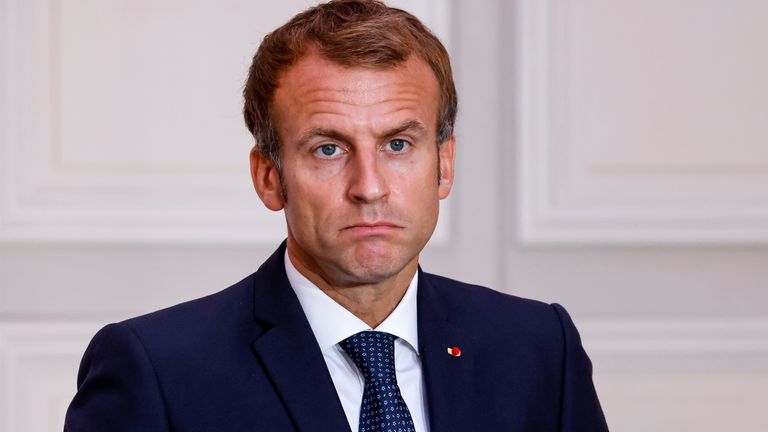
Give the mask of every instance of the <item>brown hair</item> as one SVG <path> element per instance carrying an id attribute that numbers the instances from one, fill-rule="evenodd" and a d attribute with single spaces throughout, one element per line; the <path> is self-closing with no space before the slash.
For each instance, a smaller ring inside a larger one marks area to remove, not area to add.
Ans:
<path id="1" fill-rule="evenodd" d="M 437 129 L 438 144 L 446 141 L 452 136 L 457 110 L 457 98 L 448 53 L 439 40 L 414 16 L 402 10 L 389 7 L 379 0 L 333 0 L 309 9 L 297 15 L 284 25 L 265 36 L 253 59 L 244 90 L 244 116 L 246 125 L 256 139 L 256 147 L 264 156 L 270 158 L 280 170 L 280 155 L 279 140 L 273 124 L 270 107 L 280 74 L 302 57 L 310 46 L 317 48 L 319 53 L 328 59 L 343 66 L 351 66 L 385 69 L 404 63 L 413 52 L 430 66 L 438 82 L 440 97 Z"/>

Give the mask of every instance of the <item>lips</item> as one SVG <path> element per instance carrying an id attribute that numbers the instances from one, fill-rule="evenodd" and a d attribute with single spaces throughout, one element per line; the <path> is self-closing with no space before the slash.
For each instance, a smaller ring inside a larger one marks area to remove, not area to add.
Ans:
<path id="1" fill-rule="evenodd" d="M 348 226 L 341 230 L 351 234 L 366 235 L 378 235 L 389 234 L 395 231 L 402 229 L 403 227 L 397 225 L 389 222 L 374 222 L 372 223 L 360 223 Z"/>

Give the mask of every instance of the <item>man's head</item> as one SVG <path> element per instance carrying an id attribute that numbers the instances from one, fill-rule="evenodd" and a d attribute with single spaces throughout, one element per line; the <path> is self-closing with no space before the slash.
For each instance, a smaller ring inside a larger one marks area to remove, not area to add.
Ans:
<path id="1" fill-rule="evenodd" d="M 457 110 L 457 96 L 453 80 L 449 56 L 443 45 L 417 18 L 402 10 L 388 7 L 378 0 L 336 0 L 313 7 L 297 15 L 287 23 L 266 36 L 254 56 L 244 91 L 244 117 L 246 125 L 255 138 L 257 150 L 270 159 L 280 168 L 280 139 L 275 130 L 272 108 L 274 94 L 280 75 L 305 55 L 309 48 L 314 48 L 324 57 L 337 64 L 349 67 L 363 67 L 381 71 L 401 64 L 414 54 L 429 65 L 438 82 L 440 95 L 437 128 L 438 144 L 447 140 L 452 136 Z"/>
<path id="2" fill-rule="evenodd" d="M 457 100 L 444 47 L 413 16 L 371 0 L 352 1 L 344 0 L 321 5 L 301 14 L 265 38 L 254 59 L 246 89 L 246 120 L 258 142 L 251 154 L 253 183 L 264 204 L 272 210 L 284 210 L 288 228 L 288 252 L 296 265 L 331 287 L 375 284 L 415 270 L 419 254 L 433 232 L 437 219 L 440 199 L 446 198 L 452 185 L 455 142 L 452 132 Z"/>

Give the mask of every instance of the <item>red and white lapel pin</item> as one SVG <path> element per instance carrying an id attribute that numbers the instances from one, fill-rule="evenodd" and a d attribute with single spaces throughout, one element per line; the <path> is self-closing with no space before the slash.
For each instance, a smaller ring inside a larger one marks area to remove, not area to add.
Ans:
<path id="1" fill-rule="evenodd" d="M 456 346 L 452 347 L 448 347 L 447 350 L 448 354 L 454 357 L 460 357 L 462 352 L 459 346 Z"/>

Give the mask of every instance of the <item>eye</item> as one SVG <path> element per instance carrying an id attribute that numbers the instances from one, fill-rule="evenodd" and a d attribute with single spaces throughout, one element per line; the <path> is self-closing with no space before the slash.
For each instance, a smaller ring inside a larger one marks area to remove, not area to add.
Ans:
<path id="1" fill-rule="evenodd" d="M 327 158 L 337 156 L 341 153 L 341 149 L 338 145 L 334 144 L 324 144 L 315 149 L 314 153 L 319 156 Z"/>
<path id="2" fill-rule="evenodd" d="M 395 152 L 402 152 L 406 150 L 410 144 L 408 141 L 401 139 L 393 139 L 387 143 L 386 147 L 388 151 Z"/>

